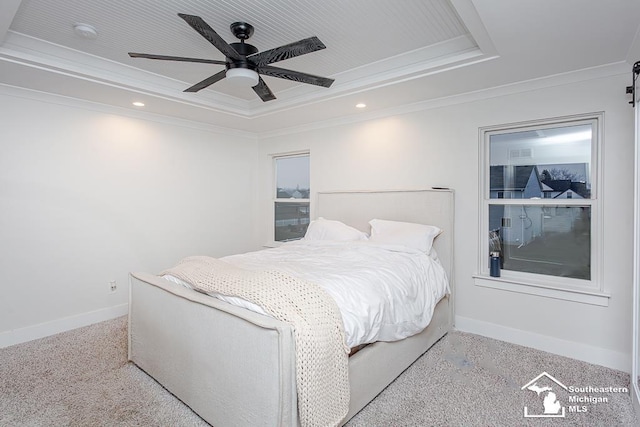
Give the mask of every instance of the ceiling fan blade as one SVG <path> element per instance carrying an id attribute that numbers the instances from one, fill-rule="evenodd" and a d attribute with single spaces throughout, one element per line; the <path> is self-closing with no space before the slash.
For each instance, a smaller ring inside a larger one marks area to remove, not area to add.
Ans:
<path id="1" fill-rule="evenodd" d="M 266 84 L 262 78 L 259 78 L 259 81 L 257 85 L 253 87 L 253 89 L 260 98 L 265 102 L 276 99 L 275 95 L 272 92 Z"/>
<path id="2" fill-rule="evenodd" d="M 334 79 L 327 78 L 282 68 L 270 66 L 263 66 L 258 69 L 258 73 L 270 76 L 294 81 L 326 87 L 330 87 L 334 81 Z"/>
<path id="3" fill-rule="evenodd" d="M 227 57 L 237 60 L 243 60 L 242 56 L 207 24 L 201 17 L 179 13 L 177 14 L 188 23 L 195 30 L 212 44 Z"/>
<path id="4" fill-rule="evenodd" d="M 252 55 L 248 57 L 258 67 L 313 52 L 327 48 L 317 37 L 314 36 L 309 38 L 305 39 Z"/>
<path id="5" fill-rule="evenodd" d="M 183 92 L 197 92 L 225 78 L 226 74 L 226 70 L 223 70 L 192 86 Z"/>
<path id="6" fill-rule="evenodd" d="M 181 57 L 161 55 L 129 52 L 129 56 L 133 58 L 141 58 L 162 60 L 175 61 L 189 62 L 204 63 L 222 65 L 226 65 L 225 61 L 205 59 L 195 58 Z"/>

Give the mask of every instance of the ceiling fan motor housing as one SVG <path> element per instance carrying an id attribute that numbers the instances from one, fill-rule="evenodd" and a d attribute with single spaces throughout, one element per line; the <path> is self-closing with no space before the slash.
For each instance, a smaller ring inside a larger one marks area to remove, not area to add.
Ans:
<path id="1" fill-rule="evenodd" d="M 240 55 L 247 56 L 258 52 L 258 49 L 254 46 L 250 44 L 242 42 L 238 42 L 234 43 L 230 43 L 230 44 Z"/>
<path id="2" fill-rule="evenodd" d="M 230 25 L 230 29 L 236 38 L 240 39 L 240 42 L 230 43 L 230 44 L 241 56 L 245 57 L 257 53 L 258 49 L 254 46 L 244 42 L 252 36 L 254 32 L 254 28 L 252 25 L 245 22 L 235 22 Z M 242 68 L 250 69 L 256 71 L 256 66 L 248 60 L 239 60 L 227 58 L 227 69 Z"/>

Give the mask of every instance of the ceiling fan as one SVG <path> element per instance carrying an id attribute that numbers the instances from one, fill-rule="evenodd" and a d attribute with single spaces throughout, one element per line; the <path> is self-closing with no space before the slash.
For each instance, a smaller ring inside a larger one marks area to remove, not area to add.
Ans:
<path id="1" fill-rule="evenodd" d="M 195 30 L 226 56 L 226 61 L 129 52 L 129 57 L 175 61 L 192 62 L 224 65 L 225 69 L 188 88 L 183 92 L 197 92 L 225 78 L 251 85 L 256 93 L 264 102 L 277 99 L 259 74 L 310 84 L 326 87 L 330 87 L 334 80 L 292 70 L 271 66 L 269 64 L 327 48 L 324 44 L 315 36 L 265 51 L 258 53 L 258 49 L 254 46 L 245 42 L 254 32 L 253 26 L 244 22 L 235 22 L 230 25 L 231 32 L 241 41 L 229 44 L 210 27 L 200 16 L 177 14 L 183 19 Z"/>

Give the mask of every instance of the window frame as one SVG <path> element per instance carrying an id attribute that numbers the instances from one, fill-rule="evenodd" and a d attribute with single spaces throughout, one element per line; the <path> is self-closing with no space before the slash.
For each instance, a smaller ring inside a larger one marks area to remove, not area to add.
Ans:
<path id="1" fill-rule="evenodd" d="M 585 114 L 498 125 L 479 128 L 479 175 L 479 239 L 477 272 L 474 276 L 475 284 L 479 286 L 603 306 L 608 306 L 609 294 L 605 292 L 602 276 L 602 208 L 602 159 L 601 150 L 604 125 L 604 112 Z M 584 206 L 589 206 L 591 210 L 591 274 L 589 280 L 563 277 L 508 270 L 501 270 L 501 277 L 491 277 L 489 273 L 489 205 Z M 551 199 L 547 198 L 533 199 L 490 198 L 490 139 L 492 135 L 575 125 L 592 124 L 591 160 L 590 171 L 591 199 Z"/>
<path id="2" fill-rule="evenodd" d="M 271 198 L 270 233 L 271 237 L 269 246 L 277 246 L 289 241 L 294 241 L 302 238 L 284 240 L 280 241 L 276 240 L 276 234 L 275 213 L 276 203 L 288 203 L 307 204 L 309 212 L 309 221 L 311 221 L 311 196 L 310 192 L 311 186 L 311 159 L 310 150 L 303 150 L 294 152 L 280 153 L 271 155 L 272 182 L 271 189 Z M 278 172 L 277 163 L 278 159 L 295 158 L 297 157 L 308 157 L 309 161 L 309 198 L 299 198 L 295 199 L 289 198 L 278 198 Z"/>

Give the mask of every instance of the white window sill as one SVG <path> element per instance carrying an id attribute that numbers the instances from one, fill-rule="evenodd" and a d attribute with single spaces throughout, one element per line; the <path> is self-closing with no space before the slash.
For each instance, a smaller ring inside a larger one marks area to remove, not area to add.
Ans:
<path id="1" fill-rule="evenodd" d="M 509 278 L 485 276 L 486 275 L 474 275 L 473 277 L 476 286 L 484 287 L 545 297 L 570 301 L 600 306 L 608 306 L 610 295 L 606 293 L 597 291 L 573 289 L 563 289 L 551 286 L 524 282 L 520 280 L 514 280 Z"/>

